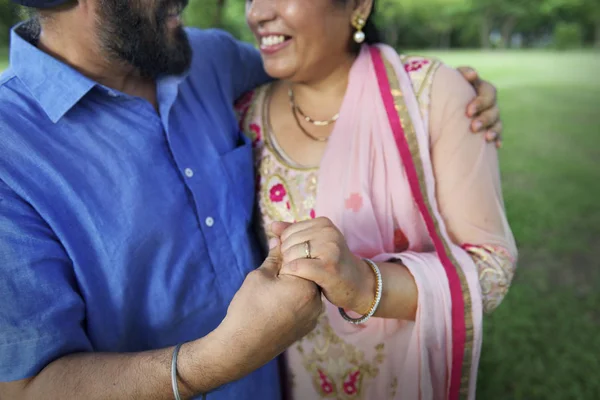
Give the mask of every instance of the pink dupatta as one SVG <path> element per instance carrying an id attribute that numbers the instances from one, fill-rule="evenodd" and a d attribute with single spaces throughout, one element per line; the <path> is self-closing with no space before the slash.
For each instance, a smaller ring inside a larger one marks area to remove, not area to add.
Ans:
<path id="1" fill-rule="evenodd" d="M 327 304 L 330 323 L 335 332 L 347 342 L 366 348 L 380 342 L 385 343 L 385 353 L 388 359 L 385 378 L 399 383 L 395 399 L 419 400 L 474 398 L 477 370 L 481 345 L 482 303 L 477 270 L 470 256 L 458 245 L 451 242 L 437 206 L 427 121 L 423 121 L 410 80 L 396 52 L 388 46 L 380 45 L 376 47 L 364 46 L 350 73 L 348 88 L 336 127 L 331 137 L 320 167 L 316 210 L 318 215 L 329 217 L 343 233 L 354 254 L 380 261 L 396 258 L 402 261 L 414 276 L 419 292 L 417 316 L 415 323 L 374 318 L 363 326 L 354 326 L 342 320 L 334 306 Z M 399 222 L 410 244 L 409 250 L 394 254 L 394 219 Z M 387 398 L 382 389 L 377 398 Z"/>

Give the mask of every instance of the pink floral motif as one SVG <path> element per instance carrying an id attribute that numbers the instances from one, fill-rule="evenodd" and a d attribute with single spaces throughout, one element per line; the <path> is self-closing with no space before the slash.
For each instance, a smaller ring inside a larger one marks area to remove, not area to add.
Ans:
<path id="1" fill-rule="evenodd" d="M 354 395 L 358 392 L 357 385 L 360 375 L 360 371 L 358 370 L 349 375 L 348 379 L 344 382 L 343 386 L 344 388 L 344 392 L 348 395 Z"/>
<path id="2" fill-rule="evenodd" d="M 316 214 L 314 209 L 311 209 L 310 213 L 310 217 L 311 219 L 315 219 L 316 218 Z"/>
<path id="3" fill-rule="evenodd" d="M 286 196 L 287 192 L 283 184 L 279 183 L 271 187 L 270 192 L 270 197 L 271 201 L 276 202 L 281 202 L 284 198 Z"/>
<path id="4" fill-rule="evenodd" d="M 239 126 L 240 130 L 243 130 L 243 124 L 245 120 L 246 116 L 251 104 L 254 94 L 253 90 L 245 94 L 235 102 L 234 108 L 238 114 L 239 122 Z"/>
<path id="5" fill-rule="evenodd" d="M 417 59 L 419 60 L 415 60 L 408 62 L 405 66 L 405 70 L 410 73 L 410 72 L 414 72 L 418 71 L 430 63 L 430 61 L 425 59 Z"/>
<path id="6" fill-rule="evenodd" d="M 247 110 L 251 103 L 254 93 L 253 91 L 249 91 L 240 97 L 235 103 L 235 109 L 238 110 L 242 111 Z"/>
<path id="7" fill-rule="evenodd" d="M 261 133 L 261 129 L 259 125 L 254 123 L 250 124 L 249 128 L 251 132 L 252 145 L 255 147 L 260 141 L 262 137 Z"/>
<path id="8" fill-rule="evenodd" d="M 358 193 L 352 193 L 349 198 L 348 197 L 345 201 L 345 205 L 346 209 L 349 209 L 355 211 L 353 212 L 357 212 L 362 208 L 363 204 L 363 201 L 362 196 Z"/>
<path id="9" fill-rule="evenodd" d="M 318 370 L 319 378 L 322 391 L 326 394 L 330 394 L 334 392 L 334 388 L 328 377 L 320 370 Z"/>

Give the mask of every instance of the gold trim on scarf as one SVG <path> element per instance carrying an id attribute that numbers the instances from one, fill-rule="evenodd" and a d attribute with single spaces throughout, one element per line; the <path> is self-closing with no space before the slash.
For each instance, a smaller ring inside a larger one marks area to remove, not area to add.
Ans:
<path id="1" fill-rule="evenodd" d="M 391 93 L 394 99 L 395 110 L 396 109 L 408 143 L 418 177 L 420 187 L 423 194 L 425 204 L 430 215 L 434 215 L 432 207 L 427 196 L 427 189 L 424 177 L 423 163 L 420 157 L 419 146 L 414 126 L 405 103 L 404 97 L 397 77 L 393 67 L 382 55 L 383 60 L 390 85 Z M 454 257 L 445 238 L 441 233 L 441 229 L 435 216 L 433 219 L 436 231 L 442 240 L 445 250 L 457 272 L 460 279 L 464 302 L 464 306 L 465 328 L 466 330 L 460 390 L 460 397 L 467 400 L 469 393 L 469 384 L 471 372 L 474 338 L 474 332 L 472 310 L 472 301 L 469 289 L 468 283 L 460 265 Z M 429 70 L 428 73 L 433 73 L 441 63 L 435 61 L 436 67 Z"/>

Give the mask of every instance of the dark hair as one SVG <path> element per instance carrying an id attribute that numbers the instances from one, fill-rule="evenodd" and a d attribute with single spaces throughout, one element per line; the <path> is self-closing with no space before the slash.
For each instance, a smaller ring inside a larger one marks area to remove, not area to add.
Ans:
<path id="1" fill-rule="evenodd" d="M 372 11 L 369 17 L 366 22 L 366 24 L 363 30 L 365 34 L 365 44 L 374 44 L 382 42 L 382 38 L 380 32 L 375 23 L 376 7 L 377 0 L 373 0 Z"/>

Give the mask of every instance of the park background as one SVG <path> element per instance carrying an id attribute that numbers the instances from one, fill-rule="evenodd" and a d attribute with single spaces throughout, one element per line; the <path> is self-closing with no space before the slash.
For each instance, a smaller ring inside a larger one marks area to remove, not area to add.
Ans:
<path id="1" fill-rule="evenodd" d="M 378 0 L 377 22 L 387 43 L 406 53 L 433 55 L 453 66 L 471 65 L 497 86 L 505 129 L 500 159 L 507 212 L 519 245 L 520 253 L 519 268 L 508 297 L 495 313 L 485 319 L 485 332 L 478 385 L 478 398 L 486 400 L 505 399 L 548 400 L 577 399 L 600 400 L 600 125 L 600 0 Z M 187 25 L 224 28 L 243 40 L 252 40 L 244 21 L 244 0 L 191 0 L 185 15 Z M 0 0 L 0 71 L 8 66 L 8 29 L 25 15 L 7 0 Z"/>

